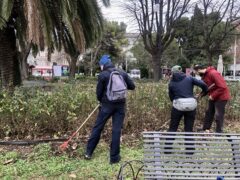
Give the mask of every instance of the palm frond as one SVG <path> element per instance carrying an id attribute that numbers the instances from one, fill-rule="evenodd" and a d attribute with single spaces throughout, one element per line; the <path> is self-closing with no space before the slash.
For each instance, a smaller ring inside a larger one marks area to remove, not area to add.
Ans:
<path id="1" fill-rule="evenodd" d="M 0 29 L 1 29 L 6 26 L 6 24 L 12 12 L 13 4 L 14 0 L 1 0 L 0 3 Z"/>
<path id="2" fill-rule="evenodd" d="M 24 10 L 25 16 L 27 23 L 27 41 L 35 44 L 40 45 L 40 41 L 41 27 L 41 21 L 40 23 L 41 18 L 39 10 L 41 6 L 39 5 L 40 1 L 36 0 L 24 0 Z"/>
<path id="3" fill-rule="evenodd" d="M 53 19 L 51 15 L 51 11 L 52 9 L 50 4 L 48 4 L 52 2 L 50 1 L 43 0 L 39 1 L 41 2 L 40 10 L 40 14 L 42 21 L 42 27 L 41 25 L 43 39 L 44 39 L 44 46 L 51 47 L 53 46 L 54 37 L 53 34 L 54 27 L 53 24 Z M 42 48 L 41 49 L 42 51 Z"/>
<path id="4" fill-rule="evenodd" d="M 71 56 L 76 56 L 74 55 L 78 54 L 75 44 L 73 41 L 72 37 L 71 36 L 67 27 L 65 25 L 63 28 L 63 34 L 62 38 L 63 40 L 63 44 L 65 52 Z"/>
<path id="5" fill-rule="evenodd" d="M 89 1 L 87 0 L 80 0 L 82 1 L 78 1 L 78 15 L 81 19 L 82 27 L 83 27 L 83 31 L 86 41 L 86 45 L 87 47 L 91 46 L 101 34 L 103 25 L 102 23 L 103 21 L 103 17 L 100 9 L 98 4 L 96 0 Z"/>
<path id="6" fill-rule="evenodd" d="M 61 50 L 62 43 L 61 39 L 62 33 L 62 24 L 63 26 L 62 19 L 63 19 L 62 16 L 61 12 L 62 10 L 61 3 L 58 2 L 60 1 L 46 0 L 42 0 L 42 8 L 45 8 L 41 11 L 44 12 L 44 18 L 47 17 L 46 22 L 44 22 L 48 24 L 48 27 L 45 28 L 45 33 L 47 33 L 45 36 L 47 40 L 47 44 L 52 45 L 59 51 Z"/>
<path id="7" fill-rule="evenodd" d="M 8 0 L 0 0 L 0 23 L 0 29 L 11 15 L 13 4 L 17 2 L 21 4 L 17 10 L 16 28 L 17 32 L 16 35 L 20 42 L 24 47 L 24 41 L 37 45 L 41 51 L 46 47 L 53 47 L 60 51 L 63 43 L 64 49 L 69 49 L 75 47 L 75 51 L 83 52 L 86 47 L 91 46 L 101 35 L 103 24 L 103 17 L 97 0 L 57 0 L 24 0 L 20 1 Z M 110 2 L 109 0 L 103 0 L 103 2 L 107 7 Z M 73 54 L 77 52 L 72 52 Z"/>
<path id="8" fill-rule="evenodd" d="M 73 24 L 72 25 L 75 39 L 75 43 L 77 48 L 80 52 L 84 52 L 86 43 L 85 41 L 85 37 L 82 26 L 81 22 L 79 18 L 75 18 L 73 21 Z"/>
<path id="9" fill-rule="evenodd" d="M 16 36 L 18 40 L 19 44 L 20 47 L 18 47 L 22 50 L 23 48 L 24 50 L 27 45 L 27 36 L 26 38 L 27 23 L 25 18 L 24 9 L 24 2 L 22 1 L 18 1 L 18 3 L 15 3 L 14 6 L 15 11 L 18 12 L 18 16 L 16 17 L 16 21 L 15 25 L 16 23 L 15 29 L 16 27 Z"/>
<path id="10" fill-rule="evenodd" d="M 75 34 L 73 28 L 73 21 L 75 17 L 75 14 L 77 6 L 75 4 L 75 6 L 70 3 L 73 3 L 74 5 L 75 1 L 76 0 L 71 1 L 67 0 L 60 0 L 61 6 L 61 10 L 64 26 L 65 24 L 68 29 L 68 34 L 69 32 L 73 40 L 75 40 Z"/>

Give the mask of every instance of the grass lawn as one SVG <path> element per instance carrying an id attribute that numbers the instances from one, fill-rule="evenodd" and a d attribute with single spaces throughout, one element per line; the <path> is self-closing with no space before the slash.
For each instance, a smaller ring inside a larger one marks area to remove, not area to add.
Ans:
<path id="1" fill-rule="evenodd" d="M 125 161 L 136 160 L 143 160 L 143 154 L 141 146 L 129 147 L 127 145 L 123 145 L 121 149 L 122 160 L 120 164 L 110 165 L 109 162 L 109 151 L 107 143 L 102 143 L 98 145 L 92 160 L 88 161 L 83 159 L 84 147 L 82 144 L 76 151 L 73 157 L 69 157 L 69 154 L 55 155 L 53 153 L 50 146 L 46 144 L 42 144 L 34 147 L 28 151 L 30 152 L 25 153 L 25 150 L 21 150 L 21 152 L 18 150 L 6 151 L 0 145 L 0 179 L 8 180 L 15 179 L 82 179 L 87 179 L 91 180 L 98 179 L 116 179 L 118 173 L 121 166 Z M 126 169 L 126 173 L 130 180 L 131 178 L 130 173 Z M 140 166 L 136 164 L 135 166 L 136 170 Z"/>

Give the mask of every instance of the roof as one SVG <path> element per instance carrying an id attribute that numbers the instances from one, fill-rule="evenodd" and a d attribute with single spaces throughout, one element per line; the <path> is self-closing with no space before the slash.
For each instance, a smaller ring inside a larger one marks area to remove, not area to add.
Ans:
<path id="1" fill-rule="evenodd" d="M 36 66 L 32 69 L 47 69 L 51 70 L 52 68 L 52 66 Z"/>

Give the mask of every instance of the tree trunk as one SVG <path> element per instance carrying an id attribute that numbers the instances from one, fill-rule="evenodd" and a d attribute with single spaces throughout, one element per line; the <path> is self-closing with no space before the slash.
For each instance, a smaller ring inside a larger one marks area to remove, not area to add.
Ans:
<path id="1" fill-rule="evenodd" d="M 20 62 L 19 60 L 20 64 L 20 69 L 21 79 L 23 80 L 27 79 L 29 75 L 28 72 L 28 68 L 27 59 L 29 55 L 31 48 L 31 44 L 28 44 L 24 49 L 23 48 L 21 53 L 20 54 L 20 58 L 19 56 Z"/>
<path id="2" fill-rule="evenodd" d="M 16 38 L 14 29 L 8 26 L 7 27 L 0 30 L 0 70 L 1 77 L 0 82 L 0 87 L 10 88 L 21 84 L 21 78 L 20 74 L 18 57 L 17 55 Z"/>
<path id="3" fill-rule="evenodd" d="M 208 60 L 208 65 L 212 65 L 212 56 L 211 51 L 210 53 L 207 49 L 206 51 L 206 55 Z"/>
<path id="4" fill-rule="evenodd" d="M 21 79 L 24 80 L 28 78 L 28 69 L 27 60 L 26 59 L 22 59 L 20 62 L 20 69 Z"/>
<path id="5" fill-rule="evenodd" d="M 96 49 L 93 57 L 93 61 L 91 62 L 95 63 L 96 61 L 97 56 L 99 51 L 102 46 L 102 44 L 99 44 Z"/>
<path id="6" fill-rule="evenodd" d="M 78 57 L 71 57 L 70 64 L 70 70 L 69 79 L 74 79 L 75 78 L 76 66 L 77 61 Z"/>
<path id="7" fill-rule="evenodd" d="M 157 55 L 152 55 L 152 59 L 153 71 L 153 77 L 155 82 L 159 81 L 161 78 L 161 55 L 159 54 L 155 54 Z"/>

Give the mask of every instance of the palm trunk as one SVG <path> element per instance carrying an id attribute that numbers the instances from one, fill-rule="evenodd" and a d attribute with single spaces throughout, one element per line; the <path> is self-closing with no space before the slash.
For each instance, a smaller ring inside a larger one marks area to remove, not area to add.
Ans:
<path id="1" fill-rule="evenodd" d="M 70 70 L 69 79 L 74 79 L 75 77 L 76 67 L 77 59 L 79 58 L 75 57 L 71 57 L 70 66 Z"/>
<path id="2" fill-rule="evenodd" d="M 21 79 L 24 80 L 28 78 L 28 67 L 26 59 L 24 59 L 26 58 L 22 59 L 22 61 L 20 61 L 20 67 Z"/>
<path id="3" fill-rule="evenodd" d="M 21 78 L 19 68 L 19 64 L 17 56 L 16 38 L 15 34 L 14 29 L 8 26 L 0 31 L 0 75 L 1 73 L 0 85 L 1 87 L 10 88 L 20 84 L 21 82 Z"/>
<path id="4" fill-rule="evenodd" d="M 23 80 L 27 79 L 29 75 L 28 70 L 28 68 L 27 59 L 30 53 L 31 48 L 31 44 L 28 44 L 23 50 L 22 48 L 22 53 L 21 51 L 19 59 L 20 61 L 20 69 L 21 79 Z"/>

